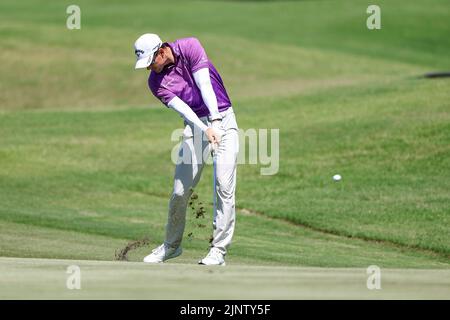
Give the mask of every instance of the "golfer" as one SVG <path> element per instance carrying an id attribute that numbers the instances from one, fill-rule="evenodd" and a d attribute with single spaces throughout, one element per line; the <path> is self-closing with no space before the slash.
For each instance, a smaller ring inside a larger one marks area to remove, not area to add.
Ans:
<path id="1" fill-rule="evenodd" d="M 187 206 L 194 188 L 199 181 L 206 158 L 211 152 L 215 158 L 215 191 L 215 210 L 213 218 L 213 238 L 209 252 L 199 263 L 205 265 L 225 265 L 224 258 L 231 243 L 235 225 L 235 198 L 237 155 L 239 150 L 238 128 L 231 102 L 218 72 L 210 60 L 198 39 L 194 38 L 185 38 L 163 43 L 157 34 L 145 34 L 138 38 L 134 45 L 137 58 L 135 69 L 145 68 L 151 71 L 148 81 L 148 85 L 152 93 L 165 105 L 180 114 L 184 121 L 185 127 L 175 170 L 173 190 L 169 203 L 165 242 L 143 259 L 146 263 L 161 263 L 168 259 L 178 257 L 182 252 L 181 244 L 185 227 Z"/>

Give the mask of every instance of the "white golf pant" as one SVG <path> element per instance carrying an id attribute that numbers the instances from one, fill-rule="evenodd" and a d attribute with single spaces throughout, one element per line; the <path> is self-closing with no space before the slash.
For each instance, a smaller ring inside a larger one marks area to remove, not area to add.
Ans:
<path id="1" fill-rule="evenodd" d="M 225 256 L 227 249 L 231 243 L 235 225 L 235 199 L 237 156 L 239 149 L 238 127 L 232 107 L 221 113 L 223 118 L 220 124 L 220 130 L 222 134 L 219 146 L 215 149 L 216 159 L 216 191 L 216 208 L 213 219 L 213 238 L 211 246 L 218 248 Z M 210 145 L 202 131 L 185 122 L 185 128 L 183 134 L 183 139 L 178 154 L 178 159 L 175 171 L 173 191 L 170 199 L 165 243 L 171 247 L 177 248 L 181 243 L 185 227 L 187 206 L 193 191 L 200 179 L 202 171 L 210 151 Z M 207 117 L 201 117 L 201 121 L 210 127 L 211 123 Z"/>

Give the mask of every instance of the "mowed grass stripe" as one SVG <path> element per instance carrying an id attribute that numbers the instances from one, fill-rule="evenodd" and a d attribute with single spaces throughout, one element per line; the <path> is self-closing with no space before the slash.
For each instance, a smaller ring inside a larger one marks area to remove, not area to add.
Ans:
<path id="1" fill-rule="evenodd" d="M 326 234 L 265 217 L 248 216 L 245 212 L 238 210 L 237 217 L 239 223 L 227 260 L 229 265 L 257 265 L 278 266 L 282 265 L 336 267 L 365 267 L 374 264 L 384 268 L 396 267 L 419 268 L 450 268 L 448 260 L 434 253 L 412 250 L 406 250 L 381 243 L 370 243 L 357 239 L 347 239 L 340 236 Z M 164 236 L 163 227 L 155 225 L 150 214 L 138 220 L 134 218 L 121 218 L 122 229 L 128 232 L 127 238 L 119 239 L 115 233 L 110 236 L 96 234 L 93 228 L 78 228 L 72 223 L 66 223 L 66 227 L 56 224 L 50 227 L 46 227 L 33 224 L 32 219 L 23 223 L 13 223 L 2 220 L 0 224 L 0 255 L 13 257 L 56 258 L 73 259 L 114 260 L 117 252 L 122 249 L 132 240 L 147 238 L 151 241 L 149 245 L 128 252 L 129 261 L 139 262 L 155 247 L 160 244 Z M 192 235 L 186 236 L 183 242 L 184 253 L 181 257 L 167 262 L 170 264 L 195 264 L 207 251 L 211 229 L 208 216 L 206 221 L 200 221 L 189 215 L 185 232 Z M 102 233 L 105 228 L 105 222 L 97 223 L 97 233 Z M 146 232 L 134 238 L 138 226 L 144 227 Z M 198 228 L 198 222 L 207 223 L 207 228 Z M 86 217 L 95 213 L 85 212 Z"/>

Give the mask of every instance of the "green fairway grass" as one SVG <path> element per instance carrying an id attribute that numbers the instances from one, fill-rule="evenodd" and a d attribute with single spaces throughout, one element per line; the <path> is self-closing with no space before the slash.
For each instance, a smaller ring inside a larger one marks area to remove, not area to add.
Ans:
<path id="1" fill-rule="evenodd" d="M 3 276 L 0 280 L 0 299 L 156 299 L 160 300 L 197 299 L 268 299 L 272 300 L 287 299 L 446 299 L 450 293 L 450 270 L 426 270 L 386 269 L 381 272 L 382 281 L 380 290 L 368 290 L 367 285 L 367 274 L 364 268 L 339 269 L 335 268 L 315 268 L 272 266 L 252 266 L 206 267 L 187 264 L 169 264 L 148 266 L 138 263 L 129 263 L 93 261 L 0 258 L 0 271 Z M 66 284 L 71 273 L 67 273 L 68 266 L 79 266 L 80 274 L 80 289 L 68 289 Z"/>
<path id="2" fill-rule="evenodd" d="M 68 2 L 30 1 L 23 3 L 7 0 L 0 4 L 0 256 L 9 257 L 114 261 L 116 252 L 130 241 L 148 237 L 151 245 L 129 252 L 130 272 L 125 277 L 139 277 L 147 266 L 136 263 L 163 241 L 174 166 L 169 157 L 176 143 L 169 140 L 173 130 L 182 126 L 182 120 L 152 97 L 146 85 L 148 71 L 134 71 L 133 41 L 144 32 L 157 32 L 165 41 L 192 35 L 199 38 L 224 79 L 241 129 L 280 129 L 279 173 L 271 176 L 260 176 L 261 165 L 240 164 L 238 170 L 236 234 L 226 262 L 244 278 L 253 266 L 269 267 L 267 285 L 281 269 L 292 270 L 294 278 L 311 270 L 297 267 L 362 268 L 375 264 L 383 268 L 450 269 L 450 79 L 427 80 L 420 76 L 430 71 L 450 71 L 450 4 L 445 0 L 413 1 L 379 1 L 382 12 L 382 30 L 370 31 L 366 28 L 366 1 L 170 1 L 138 1 L 128 4 L 118 1 L 78 1 L 82 14 L 81 30 L 68 30 L 65 25 Z M 207 211 L 205 219 L 197 220 L 189 209 L 183 255 L 169 264 L 172 273 L 186 267 L 199 277 L 206 272 L 193 265 L 207 252 L 212 216 L 211 169 L 208 165 L 196 190 Z M 0 268 L 12 273 L 15 264 L 22 265 L 29 276 L 51 264 L 48 277 L 55 277 L 52 270 L 63 270 L 66 261 L 4 259 L 0 259 Z M 345 297 L 357 297 L 363 289 L 365 298 L 399 297 L 420 282 L 378 296 L 370 294 L 363 281 Z M 126 267 L 125 263 L 93 262 L 92 277 Z M 102 284 L 71 297 L 100 297 Z M 286 298 L 319 297 L 295 289 Z M 8 295 L 0 288 L 0 297 L 16 297 L 24 287 Z M 144 289 L 128 297 L 153 297 Z M 59 294 L 58 289 L 49 285 L 48 298 Z M 449 293 L 431 285 L 441 298 Z M 332 175 L 342 174 L 342 182 L 333 182 Z M 423 276 L 434 284 L 437 274 Z M 231 291 L 217 298 L 226 298 L 236 293 Z M 330 297 L 338 297 L 340 291 L 330 291 Z M 149 270 L 164 273 L 159 265 Z M 270 297 L 269 292 L 261 291 L 261 298 Z M 61 298 L 71 298 L 69 290 Z M 407 297 L 418 297 L 413 291 Z"/>

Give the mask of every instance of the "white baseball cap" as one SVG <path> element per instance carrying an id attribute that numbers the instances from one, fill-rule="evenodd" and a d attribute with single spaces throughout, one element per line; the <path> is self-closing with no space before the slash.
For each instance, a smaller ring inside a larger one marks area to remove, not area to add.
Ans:
<path id="1" fill-rule="evenodd" d="M 161 46 L 162 42 L 158 35 L 154 34 L 147 33 L 140 36 L 135 42 L 134 46 L 135 52 L 137 59 L 135 69 L 146 68 L 152 63 L 155 54 Z"/>

